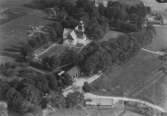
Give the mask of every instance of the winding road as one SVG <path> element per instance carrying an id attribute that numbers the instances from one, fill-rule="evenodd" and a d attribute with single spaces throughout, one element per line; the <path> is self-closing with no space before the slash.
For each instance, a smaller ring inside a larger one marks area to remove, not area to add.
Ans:
<path id="1" fill-rule="evenodd" d="M 108 105 L 113 105 L 118 102 L 121 101 L 127 101 L 131 102 L 138 103 L 145 105 L 159 111 L 163 113 L 167 113 L 167 111 L 166 111 L 162 108 L 161 107 L 150 103 L 142 100 L 129 98 L 123 97 L 106 96 L 101 96 L 90 93 L 85 93 L 84 95 L 86 100 L 92 100 L 85 103 L 88 105 L 105 105 L 103 106 Z"/>
<path id="2" fill-rule="evenodd" d="M 146 106 L 159 111 L 163 113 L 167 113 L 167 111 L 161 107 L 157 105 L 150 103 L 149 102 L 138 99 L 134 99 L 125 97 L 107 96 L 102 96 L 91 93 L 84 93 L 85 100 L 90 100 L 85 103 L 88 105 L 100 105 L 104 106 L 108 105 L 110 106 L 111 104 L 111 106 L 120 101 L 124 101 L 123 102 L 127 101 L 131 102 L 138 103 L 145 105 L 146 105 Z M 78 79 L 72 84 L 77 87 L 79 88 L 77 89 L 82 89 L 84 82 L 88 82 L 89 84 L 95 81 L 95 80 L 100 78 L 102 76 L 100 75 L 95 75 L 91 77 L 88 79 L 83 78 L 85 79 L 80 78 L 82 79 Z M 70 93 L 75 91 L 72 86 L 69 86 L 69 87 L 65 89 L 63 95 L 67 96 Z M 158 80 L 154 80 L 153 83 L 156 81 Z"/>
<path id="3" fill-rule="evenodd" d="M 140 50 L 142 50 L 149 53 L 156 55 L 158 55 L 162 56 L 166 54 L 165 52 L 159 51 L 154 51 L 143 48 Z"/>

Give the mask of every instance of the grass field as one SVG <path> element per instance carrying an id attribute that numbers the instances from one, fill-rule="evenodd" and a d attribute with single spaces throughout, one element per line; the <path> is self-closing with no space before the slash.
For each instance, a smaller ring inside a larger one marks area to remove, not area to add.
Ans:
<path id="1" fill-rule="evenodd" d="M 118 112 L 122 112 L 121 110 L 119 111 L 118 109 L 114 108 L 107 108 L 103 107 L 105 108 L 91 107 L 86 107 L 88 108 L 80 109 L 74 109 L 76 108 L 72 109 L 67 109 L 63 110 L 65 109 L 59 110 L 54 111 L 56 112 L 49 113 L 51 114 L 47 116 L 118 116 Z M 137 114 L 136 116 L 138 116 Z M 88 114 L 90 115 L 87 115 Z"/>
<path id="2" fill-rule="evenodd" d="M 29 15 L 26 15 L 24 16 L 11 21 L 8 23 L 1 25 L 0 26 L 0 51 L 1 51 L 5 48 L 9 47 L 11 45 L 16 45 L 18 42 L 22 42 L 26 41 L 27 38 L 28 40 L 27 31 L 30 27 L 31 26 L 43 25 L 47 23 L 49 23 L 49 22 L 42 19 L 41 18 Z"/>
<path id="3" fill-rule="evenodd" d="M 20 42 L 25 42 L 27 38 L 28 40 L 27 34 L 27 30 L 32 26 L 44 25 L 50 23 L 50 21 L 47 21 L 41 18 L 41 17 L 45 15 L 42 11 L 36 10 L 22 6 L 23 5 L 26 3 L 30 2 L 32 0 L 0 0 L 0 9 L 2 14 L 3 12 L 3 16 L 7 16 L 0 21 L 1 22 L 0 27 L 0 55 L 3 50 L 11 45 L 17 45 L 19 41 Z M 7 61 L 4 57 L 0 59 L 1 64 L 3 62 L 9 61 L 7 57 Z"/>
<path id="4" fill-rule="evenodd" d="M 156 31 L 156 35 L 152 43 L 153 44 L 148 45 L 147 48 L 153 50 L 160 50 L 166 48 L 167 48 L 167 32 L 166 34 L 167 30 L 167 25 L 163 25 L 165 26 L 155 26 Z"/>
<path id="5" fill-rule="evenodd" d="M 102 41 L 108 41 L 110 39 L 115 39 L 120 36 L 123 35 L 124 35 L 124 33 L 115 31 L 111 31 L 107 32 L 103 38 L 104 39 L 99 40 Z"/>
<path id="6" fill-rule="evenodd" d="M 124 65 L 115 67 L 114 69 L 110 70 L 100 79 L 96 81 L 91 85 L 93 85 L 95 89 L 94 93 L 103 95 L 122 96 L 129 96 L 137 91 L 138 91 L 145 86 L 152 80 L 158 78 L 162 74 L 158 75 L 157 76 L 158 71 L 157 70 L 161 67 L 162 63 L 158 60 L 157 56 L 141 51 L 137 54 L 137 55 Z M 167 103 L 164 101 L 167 101 L 166 97 L 167 95 L 167 85 L 166 87 L 167 80 L 164 76 L 155 84 L 154 84 L 142 92 L 136 97 L 135 98 L 143 99 L 144 100 L 149 101 L 162 106 L 167 109 Z M 148 49 L 157 51 L 167 47 L 167 38 L 166 40 L 167 35 L 166 30 L 167 32 L 167 26 L 158 26 L 156 27 L 155 28 L 157 33 L 155 37 L 155 38 L 151 44 L 145 47 L 146 48 Z M 112 34 L 112 33 L 107 35 L 107 38 L 114 38 L 116 34 Z"/>
<path id="7" fill-rule="evenodd" d="M 96 91 L 96 93 L 104 95 L 104 94 L 108 95 L 117 96 L 129 96 L 133 93 L 140 88 L 141 88 L 147 84 L 146 82 L 147 82 L 153 78 L 152 74 L 157 73 L 157 69 L 161 67 L 160 66 L 161 62 L 158 60 L 156 56 L 153 56 L 149 54 L 142 51 L 141 50 L 138 54 L 127 63 L 117 69 L 113 70 L 111 70 L 103 76 L 104 77 L 96 81 L 92 84 L 98 91 Z M 102 92 L 105 88 L 106 92 Z"/>

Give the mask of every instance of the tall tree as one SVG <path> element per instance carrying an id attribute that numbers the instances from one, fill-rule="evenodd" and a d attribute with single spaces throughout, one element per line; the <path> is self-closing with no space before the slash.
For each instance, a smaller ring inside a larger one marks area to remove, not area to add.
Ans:
<path id="1" fill-rule="evenodd" d="M 85 103 L 84 98 L 84 97 L 82 93 L 78 92 L 76 92 L 68 94 L 67 98 L 66 96 L 66 101 L 67 107 L 71 108 L 76 107 L 80 105 L 84 105 L 84 101 Z"/>

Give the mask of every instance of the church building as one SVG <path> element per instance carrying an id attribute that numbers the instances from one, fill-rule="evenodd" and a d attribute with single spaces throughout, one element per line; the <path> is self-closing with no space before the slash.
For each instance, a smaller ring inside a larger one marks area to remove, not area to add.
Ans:
<path id="1" fill-rule="evenodd" d="M 80 21 L 78 25 L 73 30 L 65 28 L 63 34 L 64 44 L 70 46 L 81 47 L 87 45 L 89 42 L 90 44 L 90 41 L 85 34 L 85 29 L 83 21 Z"/>

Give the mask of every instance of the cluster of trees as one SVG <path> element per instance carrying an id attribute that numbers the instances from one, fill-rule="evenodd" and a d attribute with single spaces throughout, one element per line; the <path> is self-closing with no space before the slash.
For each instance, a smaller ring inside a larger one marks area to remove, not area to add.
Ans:
<path id="1" fill-rule="evenodd" d="M 73 28 L 77 25 L 80 20 L 83 20 L 85 24 L 86 32 L 90 39 L 97 39 L 95 40 L 102 38 L 105 33 L 108 29 L 109 27 L 107 22 L 108 22 L 107 18 L 104 18 L 106 17 L 100 15 L 98 11 L 98 10 L 97 6 L 96 8 L 93 2 L 88 0 L 79 0 L 75 2 L 72 2 L 67 0 L 63 0 L 59 2 L 55 7 L 57 7 L 59 8 L 58 13 L 59 14 L 60 11 L 61 15 L 59 15 L 57 16 L 56 20 L 60 20 L 58 21 L 64 26 L 62 27 L 69 28 Z M 62 13 L 63 11 L 65 18 L 60 18 L 60 16 L 62 17 Z"/>
<path id="2" fill-rule="evenodd" d="M 65 49 L 61 51 L 63 52 L 53 54 L 54 55 L 48 56 L 46 56 L 40 59 L 42 60 L 40 62 L 36 62 L 32 61 L 31 60 L 30 65 L 39 69 L 46 70 L 46 71 L 61 70 L 67 70 L 74 66 L 74 65 L 78 64 L 79 60 L 78 62 L 78 55 L 73 49 L 65 48 Z M 59 52 L 60 51 L 55 51 L 57 50 L 53 51 L 53 53 L 55 52 Z"/>
<path id="3" fill-rule="evenodd" d="M 88 0 L 79 0 L 75 1 L 63 0 L 37 0 L 36 2 L 41 4 L 38 5 L 43 5 L 42 9 L 49 8 L 53 8 L 57 9 L 56 12 L 57 16 L 56 17 L 56 22 L 54 23 L 39 27 L 36 27 L 31 30 L 29 34 L 30 39 L 28 39 L 26 43 L 20 43 L 19 45 L 13 46 L 5 50 L 9 53 L 12 52 L 18 53 L 13 55 L 13 57 L 17 57 L 17 60 L 22 61 L 29 61 L 31 58 L 32 60 L 33 50 L 38 48 L 41 47 L 48 46 L 49 43 L 53 42 L 62 43 L 63 41 L 62 35 L 63 33 L 63 28 L 73 28 L 77 25 L 80 20 L 83 20 L 85 24 L 86 32 L 89 38 L 93 40 L 100 40 L 109 29 L 113 29 L 118 30 L 124 32 L 132 32 L 140 30 L 144 21 L 146 14 L 150 12 L 149 8 L 144 6 L 142 2 L 139 4 L 130 7 L 117 1 L 110 1 L 107 6 L 108 7 L 104 7 L 103 4 L 99 4 L 99 7 L 96 7 L 94 1 Z M 47 65 L 46 67 L 49 68 L 53 66 L 48 66 L 54 64 L 51 62 L 56 59 L 54 57 L 44 58 L 44 64 Z M 69 62 L 67 57 L 63 57 L 65 61 L 61 63 L 63 64 Z M 97 51 L 96 54 L 100 54 Z"/>
<path id="4" fill-rule="evenodd" d="M 41 47 L 41 46 L 50 42 L 62 43 L 63 41 L 62 35 L 63 31 L 63 29 L 62 25 L 58 22 L 53 22 L 55 23 L 48 24 L 44 26 L 35 27 L 31 29 L 30 30 L 28 34 L 29 35 L 29 39 L 27 41 L 28 45 L 32 46 L 31 47 L 36 49 L 37 48 Z"/>
<path id="5" fill-rule="evenodd" d="M 46 26 L 33 27 L 28 33 L 29 37 L 26 41 L 22 42 L 19 42 L 14 45 L 12 45 L 9 47 L 4 49 L 4 55 L 11 57 L 13 57 L 16 61 L 21 62 L 26 62 L 30 61 L 33 57 L 34 53 L 34 49 L 35 50 L 39 48 L 41 49 L 44 48 L 44 49 L 48 47 L 50 44 L 51 43 L 55 42 L 56 43 L 62 43 L 63 41 L 62 32 L 63 34 L 63 29 L 62 25 L 58 22 L 53 22 L 55 23 L 44 25 Z"/>
<path id="6" fill-rule="evenodd" d="M 55 8 L 57 13 L 56 20 L 60 22 L 63 26 L 64 27 L 73 28 L 78 24 L 79 20 L 83 20 L 85 22 L 86 28 L 86 32 L 89 36 L 89 38 L 96 39 L 101 39 L 106 31 L 110 29 L 118 30 L 124 32 L 132 32 L 140 30 L 144 21 L 146 14 L 150 13 L 151 11 L 149 7 L 145 7 L 143 3 L 142 2 L 138 4 L 133 6 L 129 6 L 118 1 L 109 1 L 107 7 L 105 7 L 102 3 L 98 5 L 100 6 L 96 8 L 94 1 L 88 0 L 79 0 L 75 1 L 63 0 L 55 0 L 57 1 L 52 0 L 46 1 L 48 0 L 37 0 L 40 4 L 36 5 L 38 8 L 38 5 L 43 5 L 42 9 L 49 8 Z M 50 2 L 50 6 L 48 5 Z"/>
<path id="7" fill-rule="evenodd" d="M 80 61 L 79 65 L 82 71 L 86 74 L 93 74 L 98 72 L 99 71 L 104 71 L 110 67 L 116 64 L 116 65 L 120 65 L 123 63 L 124 63 L 132 57 L 144 46 L 150 43 L 152 40 L 155 33 L 155 32 L 154 28 L 150 25 L 148 27 L 139 32 L 135 32 L 130 34 L 124 35 L 120 35 L 118 38 L 114 39 L 110 39 L 107 41 L 103 41 L 96 43 L 91 43 L 82 50 L 79 55 L 80 57 Z"/>
<path id="8" fill-rule="evenodd" d="M 15 75 L 14 72 L 15 74 L 16 66 L 15 65 L 8 62 L 5 63 L 0 65 L 0 74 L 4 76 L 9 77 Z"/>
<path id="9" fill-rule="evenodd" d="M 72 84 L 72 78 L 66 73 L 61 74 L 63 75 L 59 75 L 59 72 L 57 72 L 45 75 L 30 71 L 29 72 L 27 69 L 22 71 L 22 74 L 19 75 L 24 77 L 21 78 L 23 79 L 17 79 L 7 82 L 9 81 L 4 81 L 0 80 L 0 100 L 6 101 L 8 105 L 10 111 L 13 111 L 18 113 L 23 114 L 27 112 L 31 112 L 31 110 L 35 107 L 37 107 L 46 108 L 47 104 L 49 104 L 53 107 L 58 108 L 69 108 L 74 107 L 78 105 L 84 105 L 84 99 L 82 94 L 77 92 L 72 93 L 70 94 L 66 97 L 63 96 L 62 91 L 63 89 Z"/>
<path id="10" fill-rule="evenodd" d="M 26 62 L 32 58 L 33 54 L 33 48 L 28 44 L 24 42 L 19 42 L 15 45 L 11 45 L 10 47 L 4 49 L 3 55 L 14 58 L 15 61 L 18 62 Z"/>

